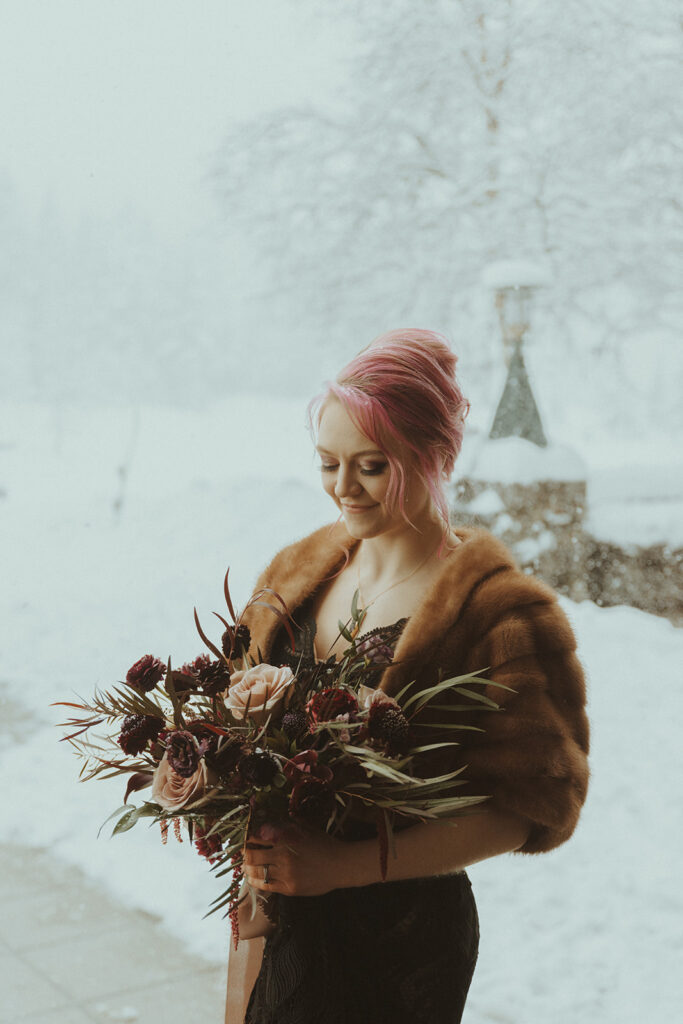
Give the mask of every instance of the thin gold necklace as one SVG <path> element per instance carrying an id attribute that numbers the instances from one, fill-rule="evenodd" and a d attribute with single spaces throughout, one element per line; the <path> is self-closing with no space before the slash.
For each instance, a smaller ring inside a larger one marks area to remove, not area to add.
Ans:
<path id="1" fill-rule="evenodd" d="M 378 594 L 367 604 L 363 603 L 360 575 L 360 562 L 358 562 L 358 584 L 359 606 L 363 614 L 382 596 L 401 583 L 406 581 L 418 572 L 427 562 L 434 552 L 430 551 L 427 555 L 411 572 L 395 581 Z M 358 620 L 351 632 L 351 636 L 355 639 L 361 624 Z"/>

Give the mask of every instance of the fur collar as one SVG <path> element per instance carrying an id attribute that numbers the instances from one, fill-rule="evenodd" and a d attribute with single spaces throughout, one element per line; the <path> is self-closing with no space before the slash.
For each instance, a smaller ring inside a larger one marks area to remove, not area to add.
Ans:
<path id="1" fill-rule="evenodd" d="M 462 542 L 445 556 L 440 570 L 427 589 L 419 606 L 409 618 L 395 650 L 394 664 L 385 671 L 379 685 L 388 692 L 398 692 L 407 676 L 410 665 L 416 663 L 426 650 L 437 650 L 444 633 L 456 623 L 478 585 L 501 571 L 512 571 L 522 576 L 506 546 L 485 529 L 459 526 L 454 532 Z M 328 576 L 332 576 L 344 563 L 346 552 L 352 553 L 360 540 L 351 536 L 343 523 L 339 522 L 322 527 L 280 551 L 259 578 L 257 587 L 272 587 L 283 599 L 294 617 L 299 606 Z M 259 604 L 250 607 L 243 617 L 252 632 L 254 655 L 258 646 L 266 662 L 280 621 L 267 606 Z M 265 596 L 262 600 L 275 604 L 274 600 Z"/>

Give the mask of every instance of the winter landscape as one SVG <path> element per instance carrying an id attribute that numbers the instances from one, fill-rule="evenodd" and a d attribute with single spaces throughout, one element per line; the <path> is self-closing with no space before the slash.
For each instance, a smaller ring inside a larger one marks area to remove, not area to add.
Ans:
<path id="1" fill-rule="evenodd" d="M 593 536 L 623 547 L 683 548 L 683 380 L 680 187 L 680 27 L 672 0 L 540 4 L 533 0 L 328 5 L 270 0 L 257 24 L 247 4 L 163 4 L 9 3 L 0 63 L 0 108 L 7 131 L 0 145 L 0 528 L 2 649 L 0 771 L 7 794 L 0 820 L 0 842 L 45 851 L 59 863 L 78 866 L 120 905 L 147 911 L 205 963 L 226 965 L 229 929 L 218 915 L 202 918 L 219 885 L 187 843 L 162 843 L 143 825 L 113 840 L 100 824 L 123 800 L 119 780 L 77 785 L 79 763 L 55 727 L 62 713 L 50 704 L 114 684 L 143 652 L 180 662 L 202 651 L 191 609 L 207 623 L 221 606 L 225 569 L 237 602 L 245 603 L 260 569 L 280 547 L 337 516 L 320 483 L 305 420 L 306 401 L 373 335 L 398 326 L 432 326 L 451 338 L 472 408 L 457 477 L 487 465 L 502 474 L 501 443 L 487 438 L 507 374 L 491 267 L 506 266 L 509 277 L 534 273 L 524 345 L 529 377 L 549 444 L 542 461 L 529 441 L 506 449 L 504 472 L 514 480 L 543 464 L 543 479 L 563 479 L 568 456 L 587 482 L 586 522 Z M 562 597 L 586 669 L 592 730 L 592 788 L 572 841 L 544 857 L 506 856 L 470 868 L 483 936 L 464 1021 L 470 1024 L 668 1023 L 680 1013 L 683 900 L 679 878 L 683 631 L 664 615 Z"/>

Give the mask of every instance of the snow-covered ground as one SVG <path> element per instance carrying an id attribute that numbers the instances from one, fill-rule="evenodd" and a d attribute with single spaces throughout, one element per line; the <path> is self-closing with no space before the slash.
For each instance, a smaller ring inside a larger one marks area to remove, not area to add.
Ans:
<path id="1" fill-rule="evenodd" d="M 229 949 L 226 923 L 217 916 L 201 920 L 219 885 L 187 843 L 161 846 L 158 834 L 142 825 L 120 838 L 97 837 L 98 827 L 123 798 L 120 780 L 76 785 L 79 763 L 55 726 L 64 711 L 49 704 L 111 684 L 144 652 L 182 660 L 203 650 L 191 617 L 194 604 L 207 628 L 222 603 L 222 577 L 229 564 L 233 596 L 243 604 L 259 570 L 278 548 L 336 516 L 318 483 L 304 422 L 304 402 L 246 395 L 198 412 L 145 407 L 135 410 L 7 404 L 0 419 L 0 612 L 4 637 L 0 678 L 0 704 L 11 733 L 0 751 L 0 775 L 9 797 L 0 820 L 0 839 L 47 847 L 58 857 L 81 866 L 125 903 L 159 914 L 171 930 L 208 959 L 223 962 Z M 682 826 L 680 803 L 683 635 L 666 621 L 629 608 L 605 609 L 562 601 L 578 635 L 588 679 L 592 728 L 592 785 L 580 826 L 569 843 L 545 857 L 505 856 L 470 870 L 482 920 L 480 957 L 465 1017 L 467 1022 L 642 1024 L 675 1020 L 683 995 L 679 968 L 683 951 L 682 902 L 677 858 Z M 674 519 L 643 497 L 652 490 L 652 469 L 616 473 L 603 449 L 590 463 L 590 452 L 581 451 L 591 478 L 604 482 L 596 507 L 617 506 L 624 495 L 615 481 L 628 478 L 631 496 L 649 509 L 650 534 L 666 541 Z M 661 505 L 671 511 L 670 487 Z"/>

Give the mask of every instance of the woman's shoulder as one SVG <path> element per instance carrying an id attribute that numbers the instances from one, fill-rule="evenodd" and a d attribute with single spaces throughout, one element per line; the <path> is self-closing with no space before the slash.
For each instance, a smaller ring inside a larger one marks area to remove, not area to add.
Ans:
<path id="1" fill-rule="evenodd" d="M 475 526 L 455 527 L 455 533 L 461 542 L 452 549 L 438 577 L 437 591 L 440 601 L 456 598 L 460 611 L 480 611 L 484 604 L 491 605 L 494 611 L 540 603 L 556 603 L 557 595 L 553 588 L 537 577 L 521 569 L 515 556 L 505 543 L 485 528 Z"/>
<path id="2" fill-rule="evenodd" d="M 311 570 L 331 559 L 341 559 L 354 544 L 354 540 L 340 521 L 323 525 L 281 548 L 270 560 L 259 576 L 258 585 L 262 586 L 275 579 L 285 577 Z"/>

